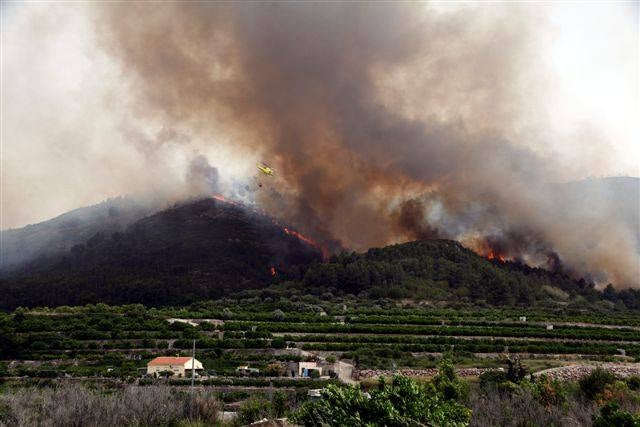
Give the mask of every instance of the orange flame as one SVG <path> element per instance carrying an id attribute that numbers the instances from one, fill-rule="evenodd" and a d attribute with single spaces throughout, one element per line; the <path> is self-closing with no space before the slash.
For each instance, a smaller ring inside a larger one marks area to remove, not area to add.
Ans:
<path id="1" fill-rule="evenodd" d="M 270 267 L 269 271 L 270 271 L 271 276 L 275 276 L 277 273 L 275 267 L 271 266 L 273 267 Z"/>
<path id="2" fill-rule="evenodd" d="M 316 242 L 312 239 L 300 233 L 285 226 L 280 225 L 275 219 L 272 219 L 272 223 L 283 230 L 287 235 L 293 236 L 311 246 L 321 252 L 322 256 L 325 261 L 329 256 L 329 251 L 322 245 Z M 247 207 L 243 203 L 231 200 L 230 200 L 219 194 L 214 194 L 212 198 L 219 201 L 241 207 L 266 216 L 267 214 L 254 208 Z M 276 273 L 272 273 L 273 276 Z"/>
<path id="3" fill-rule="evenodd" d="M 213 199 L 229 204 L 240 207 L 245 207 L 244 204 L 228 199 L 221 195 L 219 194 L 217 194 L 212 196 Z"/>
<path id="4" fill-rule="evenodd" d="M 491 249 L 486 257 L 486 258 L 491 261 L 496 260 L 502 263 L 505 263 L 506 261 L 505 257 L 501 254 L 497 254 L 492 250 Z"/>
<path id="5" fill-rule="evenodd" d="M 328 259 L 328 250 L 323 246 L 316 242 L 310 238 L 294 230 L 292 230 L 287 227 L 282 227 L 283 231 L 288 235 L 291 235 L 295 237 L 313 247 L 321 252 L 324 259 Z"/>

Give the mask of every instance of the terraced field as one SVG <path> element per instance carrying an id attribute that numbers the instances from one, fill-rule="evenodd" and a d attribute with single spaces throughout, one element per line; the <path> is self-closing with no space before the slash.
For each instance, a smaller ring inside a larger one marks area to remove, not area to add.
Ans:
<path id="1" fill-rule="evenodd" d="M 411 307 L 383 309 L 348 308 L 329 303 L 312 313 L 281 309 L 277 304 L 262 306 L 260 311 L 243 310 L 241 305 L 212 307 L 207 309 L 146 309 L 140 306 L 65 308 L 48 311 L 19 311 L 2 317 L 3 339 L 2 358 L 7 376 L 50 377 L 88 377 L 139 378 L 150 358 L 160 355 L 186 354 L 196 339 L 197 355 L 211 375 L 217 377 L 234 377 L 237 364 L 249 364 L 263 371 L 270 362 L 294 362 L 317 355 L 323 357 L 330 355 L 351 362 L 359 368 L 377 368 L 394 365 L 398 367 L 432 367 L 438 355 L 449 352 L 463 365 L 485 366 L 506 355 L 540 359 L 632 361 L 640 355 L 640 316 L 625 314 L 618 317 L 608 315 L 606 324 L 598 324 L 598 318 L 592 314 L 505 310 L 481 309 L 459 311 Z M 519 321 L 520 316 L 527 316 L 527 321 Z"/>
<path id="2" fill-rule="evenodd" d="M 18 310 L 0 315 L 0 386 L 5 390 L 21 390 L 27 385 L 86 384 L 105 390 L 116 390 L 128 387 L 148 389 L 150 385 L 165 384 L 179 392 L 187 391 L 191 378 L 153 378 L 146 375 L 146 363 L 156 356 L 189 355 L 195 339 L 197 357 L 206 370 L 197 380 L 198 389 L 222 402 L 225 411 L 234 411 L 256 398 L 270 401 L 276 392 L 293 405 L 306 401 L 309 390 L 323 388 L 330 383 L 361 383 L 366 387 L 375 384 L 377 377 L 397 374 L 432 379 L 444 353 L 455 363 L 458 376 L 474 381 L 486 371 L 505 366 L 504 359 L 517 357 L 532 371 L 540 371 L 554 377 L 575 380 L 593 370 L 594 364 L 606 364 L 614 372 L 640 376 L 640 336 L 640 315 L 628 311 L 603 315 L 590 311 L 559 309 L 445 309 L 388 301 L 324 301 L 311 297 L 302 301 L 270 301 L 268 297 L 260 301 L 253 299 L 209 302 L 182 308 L 146 308 L 140 305 L 108 306 L 103 304 L 51 309 Z M 291 375 L 297 362 L 314 361 L 330 367 L 330 375 L 311 379 Z M 258 370 L 249 377 L 235 371 L 239 365 L 247 365 Z"/>

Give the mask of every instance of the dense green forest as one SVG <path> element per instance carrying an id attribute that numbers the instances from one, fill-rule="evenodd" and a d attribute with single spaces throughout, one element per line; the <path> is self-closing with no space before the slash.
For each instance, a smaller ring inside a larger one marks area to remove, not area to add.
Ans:
<path id="1" fill-rule="evenodd" d="M 614 292 L 611 287 L 604 293 L 596 291 L 593 284 L 582 279 L 577 281 L 562 273 L 555 273 L 517 263 L 486 260 L 456 242 L 442 240 L 412 242 L 370 250 L 363 254 L 352 253 L 335 256 L 327 263 L 316 263 L 308 267 L 303 273 L 292 278 L 301 281 L 305 286 L 331 288 L 341 292 L 357 294 L 365 292 L 374 297 L 417 298 L 467 301 L 498 306 L 511 305 L 530 305 L 551 299 L 565 302 L 580 297 L 593 302 L 605 298 L 632 308 L 638 308 L 638 291 Z"/>

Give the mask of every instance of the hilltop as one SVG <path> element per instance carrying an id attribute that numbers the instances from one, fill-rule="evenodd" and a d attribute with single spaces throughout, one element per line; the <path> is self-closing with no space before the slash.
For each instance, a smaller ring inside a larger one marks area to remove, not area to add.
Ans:
<path id="1" fill-rule="evenodd" d="M 161 209 L 160 204 L 147 201 L 141 201 L 133 197 L 119 197 L 112 199 L 106 200 L 98 204 L 72 210 L 49 220 L 15 229 L 2 230 L 2 250 L 0 254 L 0 271 L 8 271 L 18 269 L 28 262 L 38 258 L 48 257 L 69 251 L 73 246 L 83 243 L 97 233 L 110 233 L 123 231 L 130 224 Z"/>
<path id="2" fill-rule="evenodd" d="M 233 204 L 209 198 L 184 203 L 136 221 L 121 231 L 97 233 L 68 251 L 31 261 L 18 270 L 6 273 L 0 285 L 4 294 L 0 307 L 74 305 L 95 302 L 115 303 L 138 302 L 161 305 L 187 303 L 203 298 L 215 298 L 238 290 L 271 283 L 275 280 L 271 267 L 310 263 L 321 258 L 320 252 L 312 246 L 286 232 L 269 217 Z"/>
<path id="3" fill-rule="evenodd" d="M 326 263 L 310 265 L 301 275 L 290 277 L 293 281 L 317 294 L 322 289 L 340 295 L 347 293 L 374 298 L 405 298 L 453 303 L 466 303 L 470 305 L 509 306 L 534 306 L 538 304 L 565 306 L 575 303 L 593 303 L 604 300 L 629 308 L 640 308 L 640 293 L 635 290 L 614 291 L 610 286 L 603 292 L 598 291 L 593 283 L 581 279 L 577 280 L 562 272 L 553 272 L 540 268 L 534 268 L 518 262 L 485 259 L 456 242 L 447 240 L 423 240 L 371 249 L 364 253 L 345 253 L 334 256 Z"/>

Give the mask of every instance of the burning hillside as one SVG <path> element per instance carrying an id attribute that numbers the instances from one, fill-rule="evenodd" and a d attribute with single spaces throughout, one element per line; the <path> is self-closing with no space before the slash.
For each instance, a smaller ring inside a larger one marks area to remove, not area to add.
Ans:
<path id="1" fill-rule="evenodd" d="M 500 6 L 451 2 L 163 2 L 84 2 L 82 8 L 37 2 L 14 8 L 7 24 L 7 104 L 7 150 L 2 179 L 4 225 L 22 225 L 118 194 L 150 194 L 155 208 L 220 193 L 277 219 L 278 234 L 327 254 L 344 249 L 358 251 L 418 239 L 457 240 L 483 256 L 526 263 L 617 287 L 640 287 L 640 187 L 637 179 L 587 180 L 585 185 L 565 183 L 619 172 L 637 174 L 635 121 L 637 101 L 623 83 L 624 69 L 603 60 L 582 37 L 575 37 L 595 60 L 565 81 L 554 79 L 554 65 L 575 57 L 554 38 L 576 22 L 571 13 L 567 25 L 559 25 L 552 8 L 538 8 L 524 3 Z M 35 251 L 22 252 L 20 240 L 35 241 L 39 235 L 25 229 L 16 234 L 8 265 L 51 248 L 49 234 L 64 241 L 65 249 L 79 240 L 64 238 L 78 229 L 72 224 L 67 228 L 50 230 Z M 605 51 L 623 52 L 616 56 L 634 62 L 628 46 L 616 39 Z M 600 133 L 600 119 L 617 119 L 613 134 Z M 111 227 L 92 227 L 76 234 L 85 237 L 95 230 L 121 231 L 120 219 Z M 574 111 L 588 100 L 594 103 L 589 121 Z M 623 90 L 602 101 L 608 83 Z M 630 143 L 615 152 L 611 147 L 619 139 Z M 587 83 L 585 92 L 572 90 L 577 82 Z M 584 24 L 585 34 L 593 34 L 595 26 Z M 593 71 L 605 63 L 612 72 Z M 618 169 L 618 160 L 636 167 Z M 576 115 L 570 125 L 564 114 Z M 613 114 L 601 114 L 603 104 Z M 43 25 L 50 21 L 67 25 Z"/>
<path id="2" fill-rule="evenodd" d="M 470 9 L 432 10 L 419 4 L 292 4 L 164 3 L 156 9 L 143 4 L 109 4 L 95 9 L 102 48 L 122 66 L 135 95 L 131 103 L 149 119 L 169 129 L 180 129 L 204 141 L 230 141 L 198 144 L 199 150 L 213 152 L 223 145 L 244 160 L 266 155 L 278 175 L 254 194 L 241 196 L 261 206 L 270 216 L 296 226 L 299 232 L 286 228 L 290 234 L 318 248 L 359 250 L 416 239 L 441 238 L 456 240 L 488 257 L 517 260 L 544 267 L 552 257 L 563 269 L 603 284 L 611 281 L 621 287 L 640 286 L 639 239 L 638 224 L 619 220 L 605 194 L 596 194 L 587 202 L 571 200 L 557 183 L 565 179 L 566 166 L 527 145 L 544 133 L 539 129 L 529 135 L 525 131 L 535 115 L 531 97 L 523 95 L 521 82 L 545 81 L 529 67 L 537 53 L 532 39 L 541 24 L 515 7 L 507 20 L 499 14 L 476 14 Z M 231 182 L 231 190 L 245 186 L 244 182 Z"/>
<path id="3" fill-rule="evenodd" d="M 128 296 L 124 299 L 136 299 L 132 294 L 143 296 L 153 292 L 153 286 L 164 289 L 169 282 L 186 295 L 191 292 L 202 296 L 217 297 L 231 291 L 254 286 L 265 286 L 293 266 L 304 265 L 322 260 L 323 254 L 310 239 L 285 227 L 256 210 L 219 196 L 181 203 L 173 207 L 135 221 L 123 229 L 113 232 L 99 232 L 68 249 L 35 259 L 10 272 L 3 272 L 3 278 L 32 281 L 42 280 L 47 288 L 56 284 L 58 280 L 68 283 L 82 283 L 86 294 L 111 292 L 114 286 Z M 43 296 L 53 297 L 43 290 Z"/>
<path id="4" fill-rule="evenodd" d="M 286 226 L 279 224 L 277 220 L 271 217 L 272 224 L 278 227 L 287 235 L 295 237 L 300 241 L 314 248 L 320 252 L 325 260 L 329 257 L 329 253 L 328 249 L 310 238 Z M 264 215 L 268 215 L 263 211 L 261 211 L 253 207 L 250 207 L 241 202 L 235 201 L 218 194 L 212 196 L 213 199 L 225 203 L 244 209 L 248 210 L 255 214 Z M 275 276 L 275 270 L 271 272 Z"/>
<path id="5" fill-rule="evenodd" d="M 492 250 L 490 250 L 488 254 L 486 256 L 487 259 L 491 261 L 495 260 L 503 263 L 506 262 L 506 258 L 501 254 L 497 254 Z"/>

